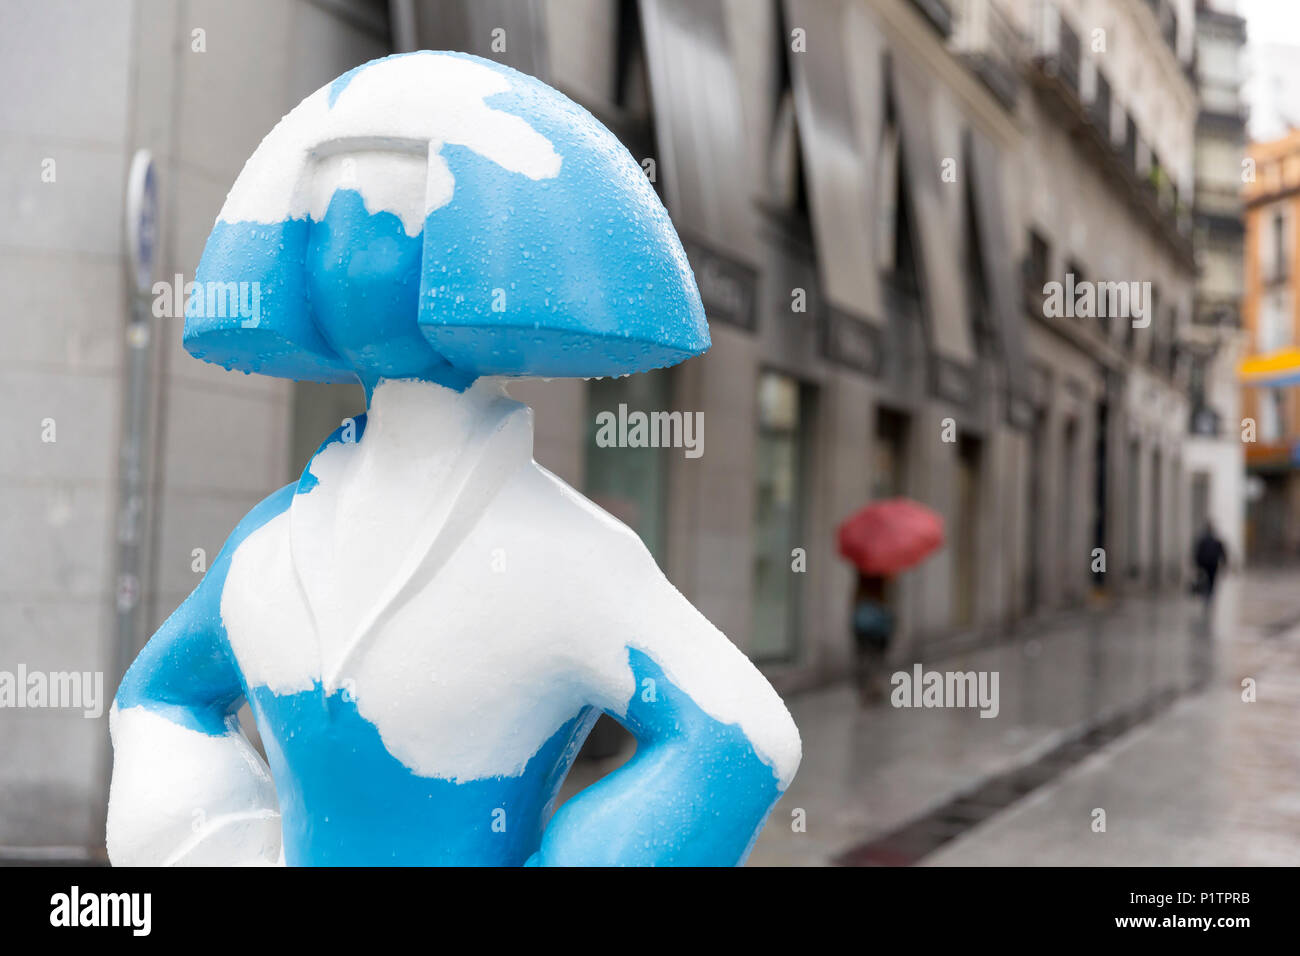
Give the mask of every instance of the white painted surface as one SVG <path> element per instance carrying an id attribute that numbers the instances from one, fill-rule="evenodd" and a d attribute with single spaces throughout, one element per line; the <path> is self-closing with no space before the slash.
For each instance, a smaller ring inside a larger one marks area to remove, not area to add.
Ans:
<path id="1" fill-rule="evenodd" d="M 519 773 L 541 746 L 585 705 L 623 714 L 636 687 L 628 662 L 628 646 L 643 650 L 713 719 L 740 727 L 785 787 L 799 763 L 799 733 L 781 701 L 758 670 L 670 584 L 635 534 L 531 460 L 531 415 L 505 396 L 499 383 L 483 380 L 462 394 L 430 383 L 386 382 L 375 389 L 369 423 L 361 442 L 332 444 L 311 465 L 319 484 L 246 539 L 234 553 L 222 601 L 222 615 L 232 648 L 249 685 L 288 695 L 320 684 L 353 695 L 362 716 L 376 725 L 389 751 L 419 775 L 463 781 Z"/>
<path id="2" fill-rule="evenodd" d="M 357 72 L 330 107 L 330 84 L 318 89 L 282 119 L 252 154 L 232 189 L 218 219 L 222 222 L 276 223 L 309 216 L 319 222 L 336 188 L 342 185 L 357 189 L 368 213 L 389 212 L 400 217 L 407 235 L 420 234 L 427 214 L 451 201 L 455 179 L 439 151 L 445 143 L 464 146 L 510 171 L 536 180 L 558 176 L 562 160 L 548 140 L 521 118 L 486 105 L 485 98 L 511 90 L 508 78 L 488 66 L 458 57 L 427 52 L 380 61 Z M 314 175 L 305 175 L 315 162 Z"/>
<path id="3" fill-rule="evenodd" d="M 212 736 L 180 726 L 160 714 L 139 706 L 120 710 L 115 706 L 109 715 L 115 762 L 107 824 L 107 848 L 113 865 L 271 865 L 279 862 L 281 850 L 280 819 L 272 777 L 258 754 L 237 730 L 223 736 Z"/>

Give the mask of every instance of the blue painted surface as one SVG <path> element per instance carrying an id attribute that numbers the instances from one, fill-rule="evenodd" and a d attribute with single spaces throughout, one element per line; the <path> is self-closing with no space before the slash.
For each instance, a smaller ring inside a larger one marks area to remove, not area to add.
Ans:
<path id="1" fill-rule="evenodd" d="M 313 690 L 281 697 L 255 687 L 252 701 L 280 799 L 286 861 L 290 865 L 520 865 L 536 850 L 559 788 L 598 713 L 587 709 L 563 725 L 536 753 L 518 776 L 485 778 L 461 783 L 416 775 L 387 751 L 374 725 L 366 721 L 342 691 L 326 696 L 318 684 Z"/>
<path id="2" fill-rule="evenodd" d="M 334 443 L 345 441 L 346 424 L 341 424 L 317 448 L 297 484 L 296 489 L 297 494 L 308 494 L 318 485 L 318 478 L 311 469 L 316 459 L 325 448 Z M 360 443 L 363 437 L 368 419 L 367 413 L 362 413 L 354 418 L 353 431 L 350 439 L 355 443 Z"/>
<path id="3" fill-rule="evenodd" d="M 312 224 L 307 249 L 308 293 L 313 304 L 314 321 L 334 353 L 356 372 L 370 392 L 379 378 L 416 379 L 435 382 L 460 391 L 472 384 L 475 374 L 454 368 L 434 350 L 412 318 L 418 314 L 421 278 L 422 239 L 406 235 L 399 217 L 389 212 L 367 214 L 360 193 L 341 189 L 334 194 L 321 222 Z"/>
<path id="4" fill-rule="evenodd" d="M 559 788 L 598 713 L 587 707 L 563 725 L 532 757 L 519 775 L 460 782 L 416 775 L 387 750 L 375 726 L 364 719 L 344 691 L 326 695 L 319 685 L 300 693 L 278 696 L 264 687 L 249 688 L 249 697 L 275 781 L 281 812 L 286 861 L 290 865 L 578 865 L 728 865 L 742 863 L 779 793 L 774 772 L 758 758 L 741 729 L 708 718 L 643 652 L 629 650 L 629 661 L 638 683 L 624 723 L 638 737 L 638 752 L 626 766 L 574 797 L 550 819 Z M 223 641 L 206 627 L 178 630 L 167 626 L 152 640 L 118 693 L 118 707 L 145 706 L 182 725 L 213 735 L 234 732 L 231 716 L 242 698 L 242 682 Z M 645 679 L 654 679 L 656 702 L 642 700 Z"/>
<path id="5" fill-rule="evenodd" d="M 759 758 L 740 727 L 721 723 L 704 713 L 690 697 L 667 679 L 661 669 L 645 652 L 629 648 L 629 663 L 638 683 L 623 723 L 638 738 L 638 751 L 628 763 L 564 803 L 546 830 L 540 852 L 529 865 L 735 865 L 743 862 L 781 792 L 774 770 Z"/>
<path id="6" fill-rule="evenodd" d="M 370 386 L 379 375 L 424 378 L 463 389 L 477 375 L 584 376 L 619 375 L 671 365 L 708 350 L 710 339 L 698 291 L 673 225 L 641 168 L 614 137 L 585 111 L 543 83 L 491 61 L 457 54 L 510 77 L 512 91 L 487 98 L 488 107 L 516 114 L 551 141 L 562 161 L 558 177 L 536 180 L 509 171 L 463 147 L 447 145 L 440 151 L 456 179 L 452 202 L 430 213 L 420 236 L 407 237 L 391 213 L 368 215 L 354 190 L 336 192 L 321 223 L 303 219 L 273 224 L 217 223 L 195 275 L 201 289 L 224 283 L 259 283 L 260 309 L 255 325 L 247 317 L 209 314 L 192 302 L 187 306 L 185 346 L 196 356 L 230 368 L 289 378 L 336 382 L 359 378 Z M 334 81 L 331 102 L 346 94 L 349 81 L 367 64 Z"/>
<path id="7" fill-rule="evenodd" d="M 219 283 L 256 283 L 259 290 L 259 314 L 255 327 L 239 316 L 210 314 L 205 305 L 199 308 L 192 297 L 187 303 L 183 343 L 191 355 L 228 368 L 286 378 L 334 383 L 355 382 L 357 376 L 324 340 L 313 318 L 306 261 L 311 223 L 304 219 L 269 225 L 217 223 L 212 230 L 195 275 L 200 290 Z"/>
<path id="8" fill-rule="evenodd" d="M 533 182 L 460 147 L 442 150 L 457 182 L 453 201 L 428 216 L 422 235 L 408 238 L 395 214 L 368 214 L 356 191 L 338 189 L 320 222 L 296 220 L 269 225 L 217 223 L 195 276 L 200 284 L 258 282 L 260 310 L 256 317 L 214 314 L 192 300 L 187 310 L 184 344 L 196 356 L 247 372 L 330 382 L 361 381 L 369 394 L 382 376 L 420 378 L 463 390 L 479 374 L 580 376 L 622 374 L 672 364 L 709 348 L 708 331 L 694 281 L 671 223 L 637 163 L 591 116 L 542 83 L 486 60 L 477 61 L 510 77 L 514 91 L 489 98 L 489 105 L 524 117 L 564 157 L 558 178 Z M 637 688 L 622 719 L 638 740 L 638 753 L 625 767 L 577 796 L 547 825 L 559 786 L 597 714 L 589 707 L 572 716 L 514 776 L 465 782 L 419 777 L 399 762 L 345 694 L 313 690 L 284 696 L 244 684 L 219 615 L 231 555 L 248 535 L 317 486 L 311 464 L 299 480 L 264 500 L 240 523 L 197 588 L 143 650 L 119 687 L 117 707 L 145 706 L 186 727 L 211 735 L 235 732 L 233 714 L 244 697 L 252 703 L 281 801 L 287 863 L 296 864 L 730 864 L 742 862 L 779 793 L 775 772 L 759 759 L 741 728 L 711 719 L 642 651 L 628 650 Z M 335 80 L 328 97 L 335 105 L 361 67 Z M 356 441 L 364 434 L 365 416 L 357 417 Z M 320 447 L 344 438 L 341 426 Z"/>
<path id="9" fill-rule="evenodd" d="M 196 590 L 144 648 L 118 690 L 117 707 L 145 706 L 185 727 L 215 736 L 235 732 L 234 713 L 245 696 L 251 702 L 269 759 L 281 805 L 287 862 L 300 865 L 463 864 L 603 865 L 607 864 L 724 865 L 742 862 L 780 792 L 773 769 L 761 761 L 741 729 L 709 718 L 642 650 L 628 649 L 636 689 L 620 721 L 638 738 L 638 752 L 626 766 L 576 796 L 546 827 L 561 783 L 597 715 L 590 707 L 572 716 L 529 761 L 520 775 L 463 782 L 417 776 L 388 752 L 376 730 L 341 691 L 327 696 L 318 685 L 307 692 L 278 696 L 261 686 L 247 687 L 232 654 L 220 616 L 220 602 L 232 553 L 249 534 L 289 506 L 295 493 L 309 493 L 316 482 L 309 465 L 298 485 L 288 485 L 257 506 L 239 525 Z M 505 831 L 493 830 L 497 810 L 504 811 Z M 343 439 L 341 427 L 321 447 Z M 364 415 L 357 420 L 357 436 L 364 434 Z"/>
<path id="10" fill-rule="evenodd" d="M 139 705 L 147 707 L 185 727 L 212 735 L 229 733 L 233 717 L 245 695 L 243 681 L 233 661 L 219 609 L 232 555 L 246 537 L 289 507 L 297 485 L 289 484 L 262 501 L 240 522 L 196 588 L 147 643 L 122 679 L 114 701 L 120 710 Z"/>
<path id="11" fill-rule="evenodd" d="M 487 105 L 522 117 L 553 144 L 562 161 L 559 177 L 534 181 L 507 173 L 465 147 L 446 145 L 441 152 L 457 180 L 454 202 L 429 214 L 425 226 L 425 259 L 436 267 L 424 270 L 420 321 L 426 335 L 453 364 L 486 374 L 615 375 L 671 365 L 708 350 L 710 340 L 696 286 L 672 223 L 637 162 L 589 113 L 532 78 L 510 71 L 513 90 L 487 98 Z M 495 289 L 504 292 L 504 311 L 493 313 Z"/>

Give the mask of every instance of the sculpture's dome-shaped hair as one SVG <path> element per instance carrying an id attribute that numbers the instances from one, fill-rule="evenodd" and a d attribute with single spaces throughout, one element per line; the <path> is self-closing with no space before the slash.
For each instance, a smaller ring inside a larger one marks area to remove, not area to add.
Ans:
<path id="1" fill-rule="evenodd" d="M 398 366 L 418 349 L 468 375 L 593 376 L 625 374 L 674 364 L 708 349 L 709 335 L 694 279 L 673 226 L 639 165 L 608 130 L 566 97 L 529 76 L 487 60 L 460 54 L 423 52 L 389 57 L 359 67 L 308 97 L 277 124 L 251 156 L 229 194 L 206 246 L 186 309 L 185 345 L 193 355 L 232 368 L 297 379 L 345 381 Z M 347 338 L 365 348 L 339 346 L 341 322 Z"/>

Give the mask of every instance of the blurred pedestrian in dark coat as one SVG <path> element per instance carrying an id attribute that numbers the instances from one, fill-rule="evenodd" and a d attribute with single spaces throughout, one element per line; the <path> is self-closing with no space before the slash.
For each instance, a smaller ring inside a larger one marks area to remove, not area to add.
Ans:
<path id="1" fill-rule="evenodd" d="M 1221 566 L 1226 566 L 1228 558 L 1225 546 L 1216 534 L 1212 523 L 1208 520 L 1194 547 L 1193 558 L 1198 570 L 1198 591 L 1208 604 L 1212 599 L 1218 572 Z"/>

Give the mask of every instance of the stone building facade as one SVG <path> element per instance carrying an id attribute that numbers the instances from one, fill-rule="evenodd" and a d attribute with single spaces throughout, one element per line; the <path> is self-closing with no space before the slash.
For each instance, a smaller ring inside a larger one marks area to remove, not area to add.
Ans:
<path id="1" fill-rule="evenodd" d="M 853 574 L 835 554 L 836 524 L 868 501 L 901 494 L 926 502 L 946 519 L 947 547 L 891 585 L 901 627 L 891 653 L 902 663 L 1005 637 L 1026 621 L 1132 590 L 1180 583 L 1188 551 L 1193 466 L 1188 449 L 1196 275 L 1192 236 L 1198 105 L 1194 0 L 391 0 L 189 0 L 109 0 L 93 5 L 47 0 L 5 14 L 0 154 L 17 192 L 18 215 L 0 221 L 0 276 L 21 347 L 0 359 L 10 412 L 0 479 L 7 495 L 2 653 L 33 667 L 113 670 L 189 592 L 243 513 L 298 473 L 321 437 L 361 407 L 360 389 L 304 385 L 227 373 L 184 354 L 179 319 L 156 319 L 151 349 L 147 559 L 140 591 L 142 628 L 122 648 L 114 631 L 117 461 L 127 389 L 122 214 L 128 159 L 140 146 L 154 151 L 161 188 L 160 276 L 191 275 L 225 192 L 262 135 L 305 94 L 364 60 L 409 48 L 457 49 L 492 57 L 539 76 L 577 100 L 618 134 L 655 183 L 686 244 L 709 316 L 714 346 L 708 355 L 667 371 L 616 381 L 521 382 L 511 390 L 536 408 L 536 458 L 635 528 L 681 590 L 788 692 L 846 677 Z M 107 722 L 49 713 L 0 716 L 0 846 L 12 853 L 101 846 Z M 703 451 L 602 446 L 595 416 L 620 408 L 704 413 Z M 1150 283 L 1142 320 L 1058 315 L 1045 289 Z M 45 156 L 59 158 L 59 186 L 39 183 Z M 58 419 L 58 444 L 41 445 L 40 421 Z"/>

